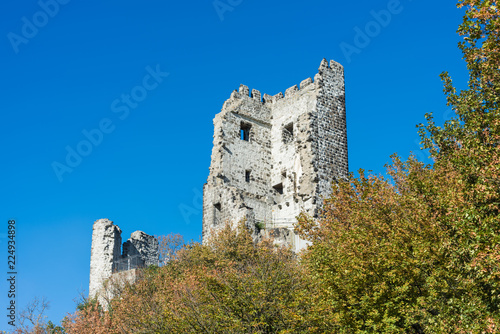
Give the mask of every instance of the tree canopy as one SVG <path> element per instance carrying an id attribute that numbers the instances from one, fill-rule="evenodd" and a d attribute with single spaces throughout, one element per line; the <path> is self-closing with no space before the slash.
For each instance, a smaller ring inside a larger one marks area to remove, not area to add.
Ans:
<path id="1" fill-rule="evenodd" d="M 427 124 L 418 126 L 423 148 L 428 149 L 433 160 L 433 165 L 425 165 L 411 156 L 405 163 L 396 155 L 388 167 L 388 177 L 366 175 L 362 170 L 358 178 L 351 176 L 348 181 L 334 186 L 333 195 L 326 200 L 322 217 L 318 222 L 302 215 L 299 228 L 303 236 L 314 243 L 304 259 L 324 293 L 318 294 L 316 313 L 326 319 L 324 328 L 341 333 L 385 332 L 389 333 L 491 333 L 500 331 L 500 269 L 500 240 L 499 207 L 500 203 L 499 116 L 499 37 L 500 23 L 496 1 L 473 1 L 460 1 L 458 7 L 467 7 L 463 23 L 458 30 L 464 41 L 458 44 L 464 55 L 470 77 L 467 89 L 457 92 L 448 73 L 443 73 L 444 89 L 448 102 L 455 112 L 455 116 L 441 127 L 436 125 L 431 114 L 426 115 Z"/>

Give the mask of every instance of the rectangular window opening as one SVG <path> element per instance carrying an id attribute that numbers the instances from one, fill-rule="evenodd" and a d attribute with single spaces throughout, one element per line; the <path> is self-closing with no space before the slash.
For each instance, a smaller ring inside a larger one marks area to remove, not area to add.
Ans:
<path id="1" fill-rule="evenodd" d="M 216 226 L 220 224 L 221 222 L 221 214 L 222 216 L 221 209 L 221 203 L 219 202 L 214 204 L 214 208 L 213 225 Z"/>
<path id="2" fill-rule="evenodd" d="M 250 137 L 250 133 L 251 125 L 247 123 L 242 122 L 240 128 L 240 139 L 244 141 L 249 141 Z"/>
<path id="3" fill-rule="evenodd" d="M 246 170 L 245 173 L 245 180 L 246 182 L 250 182 L 250 178 L 251 172 L 250 170 Z"/>
<path id="4" fill-rule="evenodd" d="M 289 123 L 288 125 L 284 126 L 282 136 L 283 143 L 287 144 L 292 142 L 293 140 L 293 123 Z"/>

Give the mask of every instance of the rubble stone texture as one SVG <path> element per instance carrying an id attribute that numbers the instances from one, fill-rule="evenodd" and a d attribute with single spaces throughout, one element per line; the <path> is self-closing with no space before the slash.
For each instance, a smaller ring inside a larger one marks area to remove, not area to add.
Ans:
<path id="1" fill-rule="evenodd" d="M 115 289 L 123 286 L 123 281 L 130 280 L 131 282 L 135 280 L 135 268 L 153 265 L 158 265 L 159 255 L 159 244 L 156 238 L 141 231 L 137 231 L 132 234 L 130 239 L 123 244 L 123 255 L 122 252 L 122 246 L 121 229 L 108 219 L 100 219 L 94 222 L 93 228 L 90 269 L 89 298 L 97 297 L 102 305 L 111 299 L 114 294 L 113 290 L 107 289 L 103 289 L 104 284 L 108 281 L 117 283 Z M 119 263 L 126 263 L 134 262 L 134 268 L 121 267 L 129 269 L 130 273 L 118 273 L 119 269 Z"/>
<path id="2" fill-rule="evenodd" d="M 153 236 L 147 234 L 141 231 L 137 231 L 132 233 L 130 239 L 123 244 L 123 257 L 139 256 L 141 260 L 141 266 L 158 265 L 159 255 L 159 245 L 157 239 Z"/>
<path id="3" fill-rule="evenodd" d="M 343 67 L 338 63 L 324 59 L 314 79 L 308 78 L 300 83 L 300 87 L 294 86 L 274 96 L 268 95 L 241 85 L 238 91 L 234 91 L 214 119 L 214 138 L 209 178 L 204 186 L 203 207 L 203 242 L 224 222 L 236 223 L 245 219 L 248 226 L 254 229 L 256 238 L 273 235 L 277 243 L 290 245 L 296 252 L 307 245 L 293 233 L 293 225 L 301 211 L 317 218 L 323 198 L 331 194 L 331 183 L 348 177 L 347 138 L 344 75 Z"/>

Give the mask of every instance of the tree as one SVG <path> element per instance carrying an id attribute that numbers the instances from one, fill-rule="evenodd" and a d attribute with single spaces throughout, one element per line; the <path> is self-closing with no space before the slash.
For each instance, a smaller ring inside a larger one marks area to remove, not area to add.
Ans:
<path id="1" fill-rule="evenodd" d="M 172 234 L 172 233 L 166 236 L 158 236 L 157 239 L 159 244 L 160 264 L 164 265 L 171 261 L 176 259 L 177 253 L 181 250 L 185 243 L 182 235 L 178 234 Z"/>
<path id="2" fill-rule="evenodd" d="M 500 226 L 499 222 L 500 188 L 500 117 L 498 107 L 500 92 L 500 65 L 499 46 L 500 21 L 496 1 L 476 0 L 460 0 L 457 7 L 467 7 L 463 23 L 458 30 L 465 40 L 460 43 L 470 76 L 468 89 L 457 93 L 448 74 L 443 72 L 444 90 L 450 104 L 457 115 L 440 127 L 433 122 L 432 115 L 427 115 L 427 125 L 419 125 L 423 148 L 428 149 L 434 161 L 432 166 L 423 164 L 412 157 L 404 163 L 396 155 L 388 169 L 389 179 L 379 176 L 366 176 L 362 170 L 359 178 L 350 177 L 347 181 L 334 186 L 333 194 L 325 203 L 323 215 L 318 223 L 305 216 L 301 216 L 298 229 L 302 235 L 314 243 L 303 259 L 322 292 L 317 294 L 313 317 L 325 319 L 319 331 L 354 333 L 376 332 L 393 333 L 492 333 L 500 331 L 500 261 Z"/>
<path id="3" fill-rule="evenodd" d="M 19 314 L 19 322 L 14 332 L 20 334 L 64 334 L 64 328 L 55 325 L 50 321 L 47 322 L 46 312 L 49 308 L 49 303 L 45 297 L 42 298 L 36 297 L 27 304 L 27 305 Z"/>
<path id="4" fill-rule="evenodd" d="M 308 312 L 308 306 L 305 302 L 309 287 L 296 257 L 290 249 L 277 247 L 269 239 L 255 244 L 251 234 L 244 225 L 240 224 L 236 229 L 228 225 L 216 233 L 205 244 L 193 243 L 187 245 L 175 255 L 162 267 L 150 267 L 142 270 L 140 279 L 134 284 L 129 286 L 111 302 L 108 312 L 102 312 L 93 305 L 84 312 L 79 312 L 65 325 L 69 333 L 250 333 L 308 333 L 307 325 L 304 321 Z"/>
<path id="5" fill-rule="evenodd" d="M 115 333 L 119 333 L 116 327 L 112 321 L 112 318 L 109 312 L 105 312 L 97 302 L 91 302 L 84 305 L 82 303 L 82 308 L 73 314 L 66 317 L 62 322 L 64 330 L 69 334 L 75 334 L 79 333 L 86 334 L 94 333 L 96 334 Z"/>

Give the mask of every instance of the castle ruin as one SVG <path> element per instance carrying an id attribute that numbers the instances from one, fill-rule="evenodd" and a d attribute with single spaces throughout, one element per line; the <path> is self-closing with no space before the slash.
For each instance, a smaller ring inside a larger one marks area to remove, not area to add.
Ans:
<path id="1" fill-rule="evenodd" d="M 276 243 L 290 245 L 295 252 L 306 246 L 306 242 L 295 235 L 293 226 L 301 211 L 317 218 L 323 201 L 331 192 L 332 182 L 348 177 L 348 168 L 344 73 L 341 64 L 323 59 L 314 80 L 309 78 L 286 90 L 285 94 L 268 95 L 241 85 L 238 91 L 234 91 L 214 119 L 214 136 L 209 177 L 203 189 L 203 242 L 226 221 L 235 224 L 244 220 L 254 233 L 255 239 L 265 236 L 273 237 Z M 153 264 L 158 266 L 159 254 L 158 240 L 140 231 L 132 233 L 131 238 L 122 245 L 121 229 L 108 219 L 99 219 L 93 224 L 89 292 L 89 298 L 97 297 L 103 306 L 117 293 L 102 287 L 111 279 L 132 282 L 136 280 L 136 269 Z"/>
<path id="2" fill-rule="evenodd" d="M 102 305 L 105 305 L 105 301 L 110 299 L 114 293 L 111 289 L 103 289 L 104 283 L 113 277 L 117 280 L 119 285 L 125 282 L 132 282 L 136 279 L 135 272 L 136 269 L 159 264 L 159 245 L 156 238 L 141 231 L 137 231 L 131 234 L 130 239 L 123 243 L 123 253 L 122 250 L 122 244 L 121 229 L 108 219 L 100 219 L 94 222 L 93 228 L 91 252 L 89 292 L 89 298 L 97 297 Z"/>
<path id="3" fill-rule="evenodd" d="M 263 235 L 273 236 L 277 243 L 288 244 L 297 252 L 307 244 L 295 235 L 293 225 L 301 211 L 317 218 L 324 197 L 331 193 L 332 182 L 348 177 L 348 168 L 345 93 L 343 66 L 332 60 L 329 64 L 324 58 L 314 79 L 308 78 L 300 83 L 300 89 L 296 85 L 279 94 L 271 96 L 254 89 L 250 92 L 248 86 L 240 85 L 239 92 L 235 90 L 224 104 L 222 110 L 214 119 L 214 138 L 209 176 L 203 190 L 203 241 L 224 222 L 236 223 L 245 219 L 248 226 L 254 229 L 256 236 Z"/>

